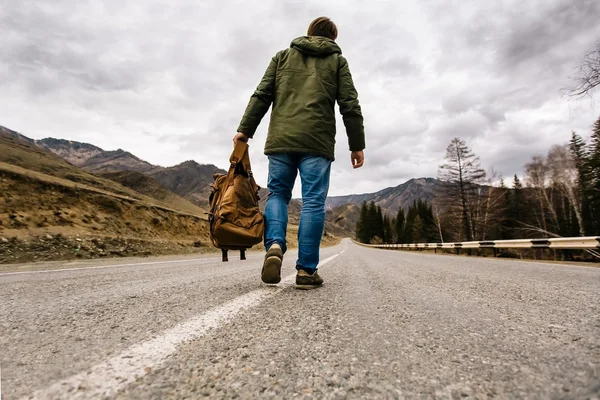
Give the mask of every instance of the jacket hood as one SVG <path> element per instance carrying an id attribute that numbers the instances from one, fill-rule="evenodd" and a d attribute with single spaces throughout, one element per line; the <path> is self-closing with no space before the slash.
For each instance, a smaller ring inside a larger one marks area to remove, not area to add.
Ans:
<path id="1" fill-rule="evenodd" d="M 336 53 L 342 54 L 342 52 L 339 46 L 332 40 L 328 38 L 319 36 L 303 36 L 293 40 L 291 43 L 291 47 L 296 49 L 302 53 L 310 56 L 319 57 L 324 57 Z"/>

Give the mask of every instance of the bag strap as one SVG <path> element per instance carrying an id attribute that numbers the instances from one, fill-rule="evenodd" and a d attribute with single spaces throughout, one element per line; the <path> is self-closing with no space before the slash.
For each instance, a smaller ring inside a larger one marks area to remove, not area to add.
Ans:
<path id="1" fill-rule="evenodd" d="M 246 152 L 245 152 L 241 162 L 245 170 L 249 177 L 253 177 L 250 160 L 249 153 L 249 146 L 246 147 Z"/>

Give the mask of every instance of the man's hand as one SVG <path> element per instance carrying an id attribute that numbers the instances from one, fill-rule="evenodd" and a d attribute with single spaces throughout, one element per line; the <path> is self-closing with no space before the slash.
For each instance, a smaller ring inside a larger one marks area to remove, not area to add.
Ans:
<path id="1" fill-rule="evenodd" d="M 362 167 L 364 163 L 364 153 L 361 149 L 361 151 L 352 151 L 351 154 L 351 160 L 353 168 L 356 169 Z"/>
<path id="2" fill-rule="evenodd" d="M 239 132 L 233 137 L 234 146 L 237 145 L 237 142 L 240 141 L 247 143 L 249 139 L 249 137 L 243 133 Z"/>

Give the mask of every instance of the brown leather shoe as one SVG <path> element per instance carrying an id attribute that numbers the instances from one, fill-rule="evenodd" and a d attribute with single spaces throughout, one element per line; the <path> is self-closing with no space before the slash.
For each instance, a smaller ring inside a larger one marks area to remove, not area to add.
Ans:
<path id="1" fill-rule="evenodd" d="M 296 288 L 305 290 L 319 288 L 323 283 L 323 279 L 317 274 L 319 273 L 315 270 L 312 275 L 304 270 L 300 269 L 297 273 L 296 278 Z"/>

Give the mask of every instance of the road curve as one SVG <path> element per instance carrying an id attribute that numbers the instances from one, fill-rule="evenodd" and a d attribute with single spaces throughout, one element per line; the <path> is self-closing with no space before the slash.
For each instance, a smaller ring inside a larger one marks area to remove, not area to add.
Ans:
<path id="1" fill-rule="evenodd" d="M 2 399 L 38 398 L 63 399 L 114 398 L 119 399 L 250 398 L 600 398 L 600 269 L 580 266 L 432 255 L 369 249 L 344 241 L 340 246 L 323 249 L 321 272 L 326 284 L 318 290 L 300 291 L 293 289 L 294 253 L 285 256 L 282 284 L 270 287 L 259 282 L 262 254 L 250 253 L 247 261 L 221 262 L 213 255 L 25 265 L 3 267 L 0 276 L 0 354 Z"/>

